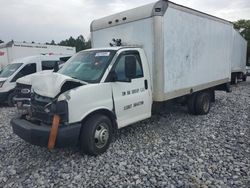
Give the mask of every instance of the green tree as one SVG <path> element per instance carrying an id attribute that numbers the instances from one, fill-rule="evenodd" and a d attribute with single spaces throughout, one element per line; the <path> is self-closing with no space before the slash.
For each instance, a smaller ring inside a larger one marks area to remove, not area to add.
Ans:
<path id="1" fill-rule="evenodd" d="M 65 46 L 76 47 L 76 52 L 78 52 L 82 50 L 90 48 L 90 43 L 89 39 L 87 42 L 85 39 L 83 36 L 84 35 L 79 35 L 76 39 L 71 36 L 70 37 L 69 39 L 63 40 L 59 43 L 58 44 L 58 45 Z"/>
<path id="2" fill-rule="evenodd" d="M 234 23 L 234 28 L 238 30 L 241 34 L 247 41 L 248 42 L 247 51 L 247 58 L 249 62 L 250 60 L 250 20 L 245 20 L 241 19 L 243 20 L 239 20 L 235 22 Z"/>
<path id="3" fill-rule="evenodd" d="M 55 41 L 53 39 L 50 44 L 51 45 L 56 45 Z"/>
<path id="4" fill-rule="evenodd" d="M 79 36 L 78 36 L 75 42 L 75 46 L 78 52 L 79 51 L 86 49 L 85 48 L 85 40 L 83 36 L 81 35 Z"/>
<path id="5" fill-rule="evenodd" d="M 3 43 L 5 42 L 0 39 L 0 44 Z"/>

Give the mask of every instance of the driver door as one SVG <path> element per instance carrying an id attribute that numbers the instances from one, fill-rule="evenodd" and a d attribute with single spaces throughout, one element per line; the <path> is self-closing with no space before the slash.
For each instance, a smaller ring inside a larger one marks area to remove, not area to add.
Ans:
<path id="1" fill-rule="evenodd" d="M 151 116 L 151 107 L 152 99 L 150 90 L 148 87 L 148 82 L 146 77 L 144 76 L 143 65 L 142 66 L 140 55 L 138 51 L 132 50 L 134 51 L 125 51 L 120 54 L 113 66 L 112 71 L 115 75 L 115 81 L 111 82 L 112 89 L 113 95 L 114 109 L 117 117 L 118 127 L 120 128 L 130 124 L 147 118 Z M 132 78 L 128 78 L 128 76 L 125 69 L 134 69 L 134 71 L 130 71 L 130 74 L 132 74 Z"/>

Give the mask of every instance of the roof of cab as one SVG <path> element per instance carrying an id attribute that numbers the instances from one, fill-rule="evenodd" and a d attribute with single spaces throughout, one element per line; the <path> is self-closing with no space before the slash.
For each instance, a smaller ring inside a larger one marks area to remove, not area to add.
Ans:
<path id="1" fill-rule="evenodd" d="M 62 55 L 38 55 L 34 56 L 30 56 L 21 58 L 19 58 L 11 62 L 11 64 L 16 63 L 27 63 L 34 62 L 35 64 L 35 61 L 40 60 L 59 60 L 60 57 L 65 57 Z"/>
<path id="2" fill-rule="evenodd" d="M 87 51 L 94 51 L 99 50 L 101 51 L 104 50 L 102 51 L 111 50 L 117 51 L 125 48 L 127 49 L 130 48 L 141 48 L 142 46 L 137 45 L 139 46 L 125 46 L 121 45 L 121 46 L 106 47 L 97 48 L 93 48 L 80 51 L 80 52 Z"/>

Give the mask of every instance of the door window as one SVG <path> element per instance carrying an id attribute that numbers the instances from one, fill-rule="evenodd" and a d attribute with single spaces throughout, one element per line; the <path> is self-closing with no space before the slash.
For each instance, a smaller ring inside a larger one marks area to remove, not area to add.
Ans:
<path id="1" fill-rule="evenodd" d="M 136 61 L 136 70 L 135 77 L 133 79 L 139 78 L 143 77 L 143 72 L 141 62 L 139 55 L 140 54 L 125 54 L 127 55 L 122 55 L 119 57 L 114 69 L 115 74 L 116 72 L 117 80 L 120 81 L 126 81 L 130 80 L 126 77 L 125 70 L 125 65 L 126 61 Z"/>
<path id="2" fill-rule="evenodd" d="M 28 64 L 21 69 L 14 77 L 11 82 L 14 82 L 18 79 L 27 75 L 32 74 L 36 72 L 36 64 L 34 63 L 30 63 L 32 64 Z"/>
<path id="3" fill-rule="evenodd" d="M 42 61 L 42 70 L 50 70 L 54 69 L 55 64 L 59 62 L 57 61 Z"/>

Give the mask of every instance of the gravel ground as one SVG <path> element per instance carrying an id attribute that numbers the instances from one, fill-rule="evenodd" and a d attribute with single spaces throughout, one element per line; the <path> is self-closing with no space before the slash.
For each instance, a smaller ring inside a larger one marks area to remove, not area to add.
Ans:
<path id="1" fill-rule="evenodd" d="M 250 187 L 250 79 L 249 81 L 233 86 L 233 93 L 216 92 L 216 101 L 213 105 L 210 113 L 205 116 L 195 116 L 189 115 L 184 107 L 173 107 L 169 110 L 154 116 L 150 119 L 133 125 L 118 131 L 115 139 L 107 152 L 100 156 L 92 157 L 80 154 L 77 148 L 65 149 L 56 149 L 51 152 L 44 148 L 30 145 L 12 133 L 9 121 L 16 113 L 14 108 L 0 107 L 0 187 L 59 187 L 63 186 L 72 187 L 174 187 Z"/>

